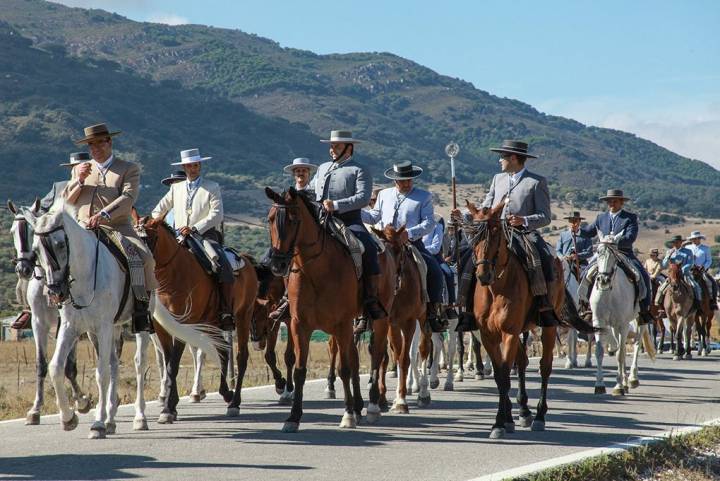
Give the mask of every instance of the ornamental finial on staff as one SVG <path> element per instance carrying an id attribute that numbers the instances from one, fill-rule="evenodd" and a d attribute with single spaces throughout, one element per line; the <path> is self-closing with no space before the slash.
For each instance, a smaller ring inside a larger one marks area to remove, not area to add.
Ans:
<path id="1" fill-rule="evenodd" d="M 452 206 L 453 210 L 457 208 L 456 183 L 455 168 L 455 157 L 459 154 L 460 150 L 459 146 L 456 142 L 452 141 L 445 146 L 445 152 L 448 157 L 450 157 L 451 167 L 451 175 L 452 197 Z"/>

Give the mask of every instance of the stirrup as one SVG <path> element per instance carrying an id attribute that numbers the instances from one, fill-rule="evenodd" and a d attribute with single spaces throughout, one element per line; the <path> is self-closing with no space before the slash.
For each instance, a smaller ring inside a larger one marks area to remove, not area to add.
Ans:
<path id="1" fill-rule="evenodd" d="M 372 318 L 368 316 L 363 315 L 355 320 L 355 324 L 353 329 L 353 333 L 357 335 L 372 330 Z"/>
<path id="2" fill-rule="evenodd" d="M 285 318 L 289 311 L 289 303 L 288 299 L 284 297 L 281 302 L 275 310 L 269 314 L 269 318 L 276 322 Z"/>
<path id="3" fill-rule="evenodd" d="M 228 331 L 232 332 L 235 328 L 235 321 L 234 317 L 232 313 L 220 313 L 220 326 L 223 331 Z"/>
<path id="4" fill-rule="evenodd" d="M 143 311 L 138 310 L 133 313 L 131 326 L 131 330 L 133 334 L 137 334 L 141 332 L 147 332 L 151 334 L 155 332 L 153 326 L 151 318 L 149 313 L 147 310 Z"/>

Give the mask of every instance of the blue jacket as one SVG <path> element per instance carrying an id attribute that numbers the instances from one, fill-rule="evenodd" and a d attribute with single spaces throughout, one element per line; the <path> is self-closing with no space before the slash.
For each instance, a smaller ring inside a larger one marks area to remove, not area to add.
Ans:
<path id="1" fill-rule="evenodd" d="M 633 251 L 633 244 L 637 238 L 639 229 L 637 215 L 623 210 L 618 213 L 614 223 L 609 212 L 604 212 L 598 215 L 594 222 L 580 228 L 580 236 L 591 239 L 601 233 L 605 236 L 611 234 L 615 235 L 621 232 L 623 233 L 618 242 L 618 249 L 629 257 L 635 259 L 635 255 Z"/>
<path id="2" fill-rule="evenodd" d="M 435 226 L 432 194 L 425 190 L 415 187 L 405 196 L 400 194 L 396 186 L 379 191 L 374 209 L 363 209 L 362 214 L 363 222 L 374 225 L 380 223 L 383 228 L 389 224 L 398 229 L 405 225 L 410 241 L 419 240 L 424 236 L 432 233 Z"/>
<path id="3" fill-rule="evenodd" d="M 575 235 L 575 246 L 573 246 L 573 237 L 571 232 L 569 229 L 562 232 L 556 244 L 556 251 L 559 256 L 568 256 L 573 252 L 573 248 L 575 248 L 579 261 L 587 261 L 593 254 L 593 247 L 592 240 L 586 237 L 581 237 L 579 233 Z"/>
<path id="4" fill-rule="evenodd" d="M 680 265 L 684 275 L 688 275 L 690 270 L 694 263 L 694 255 L 687 247 L 680 247 L 682 248 L 668 250 L 662 262 L 663 268 L 667 268 L 670 262 L 676 263 Z"/>

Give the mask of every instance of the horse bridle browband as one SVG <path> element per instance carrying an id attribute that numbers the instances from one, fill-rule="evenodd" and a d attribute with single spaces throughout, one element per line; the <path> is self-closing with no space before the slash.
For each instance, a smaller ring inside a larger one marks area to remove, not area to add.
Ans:
<path id="1" fill-rule="evenodd" d="M 283 252 L 271 245 L 270 252 L 271 259 L 277 259 L 288 263 L 288 272 L 297 273 L 301 269 L 292 269 L 292 261 L 296 255 L 295 250 L 299 233 L 300 219 L 292 221 L 295 226 L 295 231 L 287 251 Z M 297 209 L 298 207 L 294 205 L 290 205 L 276 203 L 272 204 L 276 211 L 275 223 L 278 231 L 278 236 L 280 240 L 284 240 L 286 232 L 285 229 L 285 218 L 289 209 Z M 323 233 L 321 246 L 317 254 L 307 259 L 304 263 L 305 266 L 321 256 L 324 250 L 326 235 L 325 229 L 321 229 Z M 322 216 L 325 210 L 321 212 Z M 327 213 L 328 217 L 331 214 Z"/>

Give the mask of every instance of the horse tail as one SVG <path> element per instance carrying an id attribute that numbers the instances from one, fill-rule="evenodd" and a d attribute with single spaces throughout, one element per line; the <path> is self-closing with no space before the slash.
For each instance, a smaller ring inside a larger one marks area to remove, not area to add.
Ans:
<path id="1" fill-rule="evenodd" d="M 589 334 L 599 331 L 599 329 L 594 327 L 589 323 L 580 317 L 572 297 L 567 288 L 565 288 L 565 298 L 560 317 L 561 324 L 571 327 L 582 333 Z"/>
<path id="2" fill-rule="evenodd" d="M 227 344 L 222 337 L 222 331 L 216 327 L 205 324 L 183 324 L 178 321 L 183 318 L 176 316 L 169 311 L 157 298 L 154 303 L 153 314 L 153 319 L 170 335 L 181 340 L 193 347 L 201 349 L 208 357 L 212 361 L 218 366 L 222 365 L 218 351 L 227 348 Z"/>
<path id="3" fill-rule="evenodd" d="M 650 336 L 649 330 L 649 326 L 645 325 L 640 328 L 642 332 L 641 336 L 643 344 L 645 351 L 653 362 L 655 361 L 656 357 L 656 352 L 655 345 Z"/>

